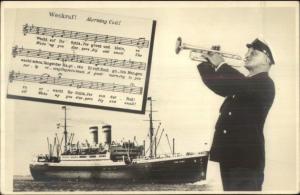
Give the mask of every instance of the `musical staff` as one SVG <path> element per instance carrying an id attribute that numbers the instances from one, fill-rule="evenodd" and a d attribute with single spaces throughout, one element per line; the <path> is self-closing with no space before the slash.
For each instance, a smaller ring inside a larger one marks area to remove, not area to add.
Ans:
<path id="1" fill-rule="evenodd" d="M 122 60 L 107 58 L 89 56 L 72 54 L 55 52 L 45 51 L 42 50 L 28 49 L 21 47 L 16 46 L 12 48 L 12 53 L 13 57 L 20 56 L 39 58 L 46 59 L 57 60 L 65 62 L 67 61 L 70 62 L 75 62 L 79 63 L 90 64 L 105 66 L 117 67 L 130 69 L 145 70 L 146 64 L 147 63 L 128 60 Z"/>
<path id="2" fill-rule="evenodd" d="M 48 74 L 37 75 L 33 74 L 28 74 L 17 72 L 11 71 L 9 74 L 9 82 L 17 81 L 30 82 L 43 84 L 47 84 L 64 86 L 89 89 L 98 90 L 117 92 L 135 94 L 141 95 L 143 91 L 143 87 L 137 87 L 133 85 L 128 86 L 126 85 L 121 85 L 113 83 L 108 83 L 89 81 L 73 79 L 63 78 L 59 76 L 60 77 L 52 77 Z"/>
<path id="3" fill-rule="evenodd" d="M 24 36 L 28 34 L 33 34 L 49 36 L 53 38 L 54 37 L 66 38 L 73 39 L 88 41 L 115 44 L 130 46 L 134 46 L 140 48 L 148 48 L 149 46 L 149 41 L 142 37 L 137 39 L 124 37 L 115 36 L 99 34 L 82 32 L 68 30 L 56 29 L 52 28 L 40 27 L 32 25 L 25 24 L 24 26 L 23 24 L 23 32 Z"/>

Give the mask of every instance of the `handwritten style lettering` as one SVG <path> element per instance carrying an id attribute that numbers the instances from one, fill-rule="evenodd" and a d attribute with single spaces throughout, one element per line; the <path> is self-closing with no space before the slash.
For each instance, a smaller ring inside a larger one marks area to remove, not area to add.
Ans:
<path id="1" fill-rule="evenodd" d="M 62 13 L 49 12 L 49 14 L 51 17 L 62 18 L 63 19 L 76 20 L 77 16 L 78 15 L 71 14 L 73 15 Z"/>

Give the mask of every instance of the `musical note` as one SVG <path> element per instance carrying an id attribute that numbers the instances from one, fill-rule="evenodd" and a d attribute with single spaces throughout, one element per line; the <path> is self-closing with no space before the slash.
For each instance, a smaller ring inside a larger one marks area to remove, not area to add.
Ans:
<path id="1" fill-rule="evenodd" d="M 72 54 L 56 52 L 44 51 L 39 49 L 39 50 L 32 49 L 20 48 L 16 46 L 12 48 L 12 53 L 13 57 L 19 56 L 23 56 L 37 58 L 56 60 L 62 61 L 64 63 L 68 61 L 71 62 L 76 62 L 80 63 L 91 64 L 107 66 L 118 67 L 122 68 L 135 69 L 144 70 L 146 66 L 146 63 L 142 62 L 122 60 L 106 58 L 97 57 L 81 55 Z"/>
<path id="2" fill-rule="evenodd" d="M 76 56 L 77 55 L 73 54 L 70 59 L 72 62 L 75 61 L 76 61 Z"/>
<path id="3" fill-rule="evenodd" d="M 46 29 L 44 28 L 42 28 L 40 33 L 41 35 L 45 35 L 46 33 Z"/>
<path id="4" fill-rule="evenodd" d="M 88 88 L 91 89 L 95 88 L 94 87 L 97 83 L 92 82 L 91 84 L 90 82 Z"/>
<path id="5" fill-rule="evenodd" d="M 46 74 L 42 74 L 39 78 L 40 79 L 38 79 L 40 84 L 47 83 L 49 79 L 50 75 L 45 73 Z"/>
<path id="6" fill-rule="evenodd" d="M 36 27 L 36 34 L 39 34 L 40 30 L 40 28 L 38 27 Z"/>
<path id="7" fill-rule="evenodd" d="M 65 31 L 63 30 L 62 29 L 61 37 L 64 37 L 65 35 Z"/>
<path id="8" fill-rule="evenodd" d="M 72 36 L 70 36 L 74 39 L 77 39 L 78 33 L 78 32 L 71 31 Z"/>
<path id="9" fill-rule="evenodd" d="M 56 31 L 53 31 L 50 36 L 53 38 L 57 36 L 57 35 Z"/>
<path id="10" fill-rule="evenodd" d="M 23 25 L 23 31 L 24 35 L 29 34 L 35 34 L 40 35 L 51 36 L 52 38 L 57 37 L 65 38 L 82 40 L 86 41 L 101 42 L 106 43 L 123 45 L 130 46 L 134 46 L 140 48 L 148 48 L 149 46 L 149 41 L 144 38 L 137 38 L 139 39 L 131 38 L 114 36 L 99 34 L 90 33 L 73 31 L 67 30 L 50 28 L 40 27 L 32 25 L 31 25 L 30 29 L 28 24 Z"/>
<path id="11" fill-rule="evenodd" d="M 76 88 L 77 86 L 77 89 L 82 88 L 83 84 L 83 82 L 79 82 L 81 83 L 77 84 Z"/>
<path id="12" fill-rule="evenodd" d="M 95 34 L 94 43 L 96 43 L 98 39 L 98 38 L 97 34 L 96 36 Z"/>
<path id="13" fill-rule="evenodd" d="M 60 53 L 58 53 L 58 58 L 57 56 L 56 60 L 61 60 L 61 58 L 62 54 Z"/>
<path id="14" fill-rule="evenodd" d="M 137 47 L 139 48 L 143 48 L 145 44 L 145 38 L 139 38 L 137 42 Z"/>
<path id="15" fill-rule="evenodd" d="M 116 43 L 122 45 L 122 43 L 123 43 L 121 38 L 120 37 L 116 37 Z"/>
<path id="16" fill-rule="evenodd" d="M 39 49 L 37 55 L 38 56 L 40 56 L 42 51 L 40 50 L 42 49 Z M 50 55 L 50 54 L 49 53 L 49 55 Z"/>
<path id="17" fill-rule="evenodd" d="M 74 84 L 74 80 L 72 80 L 69 84 L 68 82 L 68 86 L 72 87 L 76 84 Z M 62 84 L 61 83 L 61 85 L 62 85 Z"/>
<path id="18" fill-rule="evenodd" d="M 48 59 L 52 58 L 53 55 L 52 52 L 49 52 L 49 55 L 46 56 L 47 60 Z"/>
<path id="19" fill-rule="evenodd" d="M 113 90 L 115 92 L 124 92 L 125 90 L 124 91 L 125 87 L 124 85 L 114 85 Z"/>
<path id="20" fill-rule="evenodd" d="M 84 40 L 87 41 L 89 37 L 88 33 L 87 35 L 86 33 L 85 38 Z"/>
<path id="21" fill-rule="evenodd" d="M 18 81 L 35 83 L 44 84 L 58 85 L 63 86 L 74 87 L 78 89 L 81 88 L 100 90 L 124 93 L 137 94 L 141 95 L 142 93 L 142 87 L 137 87 L 131 84 L 130 86 L 125 85 L 121 85 L 113 83 L 109 83 L 97 82 L 80 80 L 74 79 L 62 78 L 60 73 L 57 77 L 52 77 L 48 74 L 47 73 L 40 75 L 21 73 L 16 73 L 12 70 L 9 74 L 9 82 Z"/>

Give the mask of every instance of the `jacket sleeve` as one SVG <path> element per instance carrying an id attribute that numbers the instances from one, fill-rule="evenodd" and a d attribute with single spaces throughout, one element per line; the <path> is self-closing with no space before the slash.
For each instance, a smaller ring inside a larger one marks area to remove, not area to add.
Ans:
<path id="1" fill-rule="evenodd" d="M 211 66 L 208 62 L 204 62 L 200 64 L 199 63 L 198 68 L 199 72 L 203 81 L 209 89 L 210 89 L 217 94 L 224 97 L 227 96 L 239 93 L 240 92 L 246 92 L 250 88 L 248 87 L 247 86 L 247 79 L 245 79 L 245 76 L 238 71 L 226 64 L 223 64 L 216 72 Z"/>

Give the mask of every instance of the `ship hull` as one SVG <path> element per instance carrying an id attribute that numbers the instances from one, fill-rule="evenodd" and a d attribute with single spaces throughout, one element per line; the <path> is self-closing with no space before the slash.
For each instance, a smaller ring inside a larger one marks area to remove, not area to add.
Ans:
<path id="1" fill-rule="evenodd" d="M 79 180 L 89 180 L 105 182 L 122 182 L 126 181 L 131 182 L 151 182 L 172 183 L 193 182 L 206 179 L 206 175 L 208 156 L 195 156 L 193 157 L 177 158 L 160 160 L 160 159 L 141 161 L 126 165 L 109 165 L 103 166 L 99 165 L 89 166 L 65 166 L 58 163 L 39 163 L 30 165 L 30 170 L 32 175 L 35 180 L 70 180 L 74 179 Z"/>

